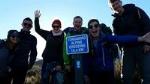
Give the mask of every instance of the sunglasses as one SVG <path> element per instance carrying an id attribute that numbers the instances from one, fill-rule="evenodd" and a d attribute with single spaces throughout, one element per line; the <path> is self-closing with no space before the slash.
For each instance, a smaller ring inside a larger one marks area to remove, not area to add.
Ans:
<path id="1" fill-rule="evenodd" d="M 60 28 L 60 26 L 51 26 L 54 28 Z"/>
<path id="2" fill-rule="evenodd" d="M 89 29 L 92 29 L 93 27 L 98 28 L 99 26 L 99 24 L 94 24 L 96 25 L 91 26 L 93 25 L 89 25 Z"/>
<path id="3" fill-rule="evenodd" d="M 24 26 L 32 27 L 32 24 L 27 23 L 23 23 Z"/>

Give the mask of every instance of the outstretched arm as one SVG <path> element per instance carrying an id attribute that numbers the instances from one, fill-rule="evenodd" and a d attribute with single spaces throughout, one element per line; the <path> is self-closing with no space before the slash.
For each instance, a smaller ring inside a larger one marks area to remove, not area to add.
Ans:
<path id="1" fill-rule="evenodd" d="M 35 13 L 35 22 L 34 20 L 35 26 L 35 31 L 41 36 L 45 39 L 46 39 L 49 32 L 49 31 L 44 30 L 40 28 L 39 19 L 41 15 L 41 14 L 39 10 L 36 10 Z"/>
<path id="2" fill-rule="evenodd" d="M 104 38 L 104 40 L 109 42 L 116 43 L 132 43 L 143 42 L 150 43 L 150 32 L 146 33 L 145 35 L 141 36 L 128 35 L 122 36 L 117 35 L 119 36 L 115 36 L 109 35 Z"/>

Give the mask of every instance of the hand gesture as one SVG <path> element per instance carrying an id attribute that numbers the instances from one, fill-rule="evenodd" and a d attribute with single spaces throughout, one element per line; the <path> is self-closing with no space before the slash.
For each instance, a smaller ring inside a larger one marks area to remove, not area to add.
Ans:
<path id="1" fill-rule="evenodd" d="M 142 35 L 142 40 L 145 42 L 150 43 L 150 32 L 146 33 L 143 37 Z"/>
<path id="2" fill-rule="evenodd" d="M 61 65 L 58 65 L 55 67 L 56 71 L 61 71 L 62 67 L 61 69 Z"/>
<path id="3" fill-rule="evenodd" d="M 71 65 L 65 65 L 65 69 L 69 72 L 71 72 Z"/>
<path id="4" fill-rule="evenodd" d="M 33 13 L 35 13 L 35 17 L 38 18 L 41 16 L 40 10 L 37 10 Z"/>

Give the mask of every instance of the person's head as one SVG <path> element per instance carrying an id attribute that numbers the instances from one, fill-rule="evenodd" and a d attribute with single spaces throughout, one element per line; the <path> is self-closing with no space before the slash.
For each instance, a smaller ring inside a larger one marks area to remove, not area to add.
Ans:
<path id="1" fill-rule="evenodd" d="M 18 37 L 18 31 L 16 30 L 9 30 L 7 36 L 7 42 L 11 43 L 12 44 L 17 44 L 19 40 Z"/>
<path id="2" fill-rule="evenodd" d="M 31 18 L 28 17 L 24 19 L 22 23 L 23 30 L 26 31 L 30 31 L 33 25 L 33 23 L 31 19 Z"/>
<path id="3" fill-rule="evenodd" d="M 116 13 L 117 13 L 121 14 L 124 10 L 123 6 L 122 5 L 122 1 L 120 0 L 109 0 L 109 4 L 112 10 Z"/>
<path id="4" fill-rule="evenodd" d="M 96 19 L 91 19 L 90 21 L 89 19 L 88 26 L 89 34 L 93 37 L 98 37 L 101 30 L 99 21 Z"/>
<path id="5" fill-rule="evenodd" d="M 56 33 L 60 31 L 61 25 L 61 21 L 59 19 L 55 19 L 52 23 L 52 27 L 54 32 L 56 32 Z"/>
<path id="6" fill-rule="evenodd" d="M 79 16 L 75 16 L 73 20 L 74 29 L 75 28 L 77 29 L 75 30 L 80 30 L 80 29 L 82 25 L 83 19 Z"/>

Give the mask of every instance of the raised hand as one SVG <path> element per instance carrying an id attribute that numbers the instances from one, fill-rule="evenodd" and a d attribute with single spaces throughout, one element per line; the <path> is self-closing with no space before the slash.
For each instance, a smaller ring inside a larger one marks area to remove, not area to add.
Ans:
<path id="1" fill-rule="evenodd" d="M 39 18 L 41 15 L 40 10 L 37 10 L 33 13 L 35 13 L 35 17 Z"/>

